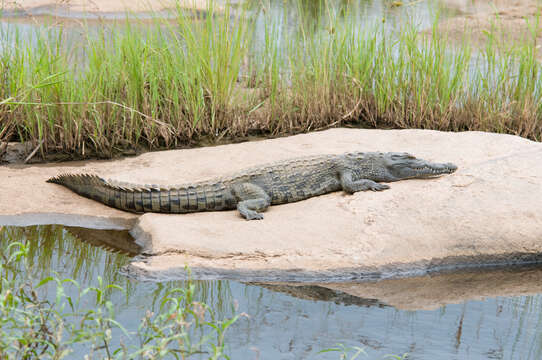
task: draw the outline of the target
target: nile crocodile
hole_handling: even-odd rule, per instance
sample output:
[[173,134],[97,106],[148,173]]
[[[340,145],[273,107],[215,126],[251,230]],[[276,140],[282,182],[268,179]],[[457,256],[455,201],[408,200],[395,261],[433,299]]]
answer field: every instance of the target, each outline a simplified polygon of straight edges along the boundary
[[331,192],[342,190],[350,194],[365,190],[380,191],[390,187],[378,182],[390,182],[413,178],[426,178],[452,173],[458,168],[452,163],[432,163],[405,153],[357,152],[337,155],[323,155],[298,158],[247,169],[231,176],[189,184],[166,187],[154,185],[137,185],[106,180],[95,175],[83,174],[62,174],[47,181],[63,185],[81,195],[122,210],[139,213],[144,212],[181,213],[237,209],[244,218],[250,220],[263,218],[262,212],[272,205],[294,202]]

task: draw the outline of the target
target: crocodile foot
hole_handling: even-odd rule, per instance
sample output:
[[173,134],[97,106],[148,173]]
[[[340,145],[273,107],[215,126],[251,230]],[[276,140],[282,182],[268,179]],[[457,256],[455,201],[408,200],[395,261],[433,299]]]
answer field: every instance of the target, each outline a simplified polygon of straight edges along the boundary
[[255,211],[247,211],[247,213],[243,215],[245,215],[245,219],[248,220],[261,220],[264,218],[263,214]]

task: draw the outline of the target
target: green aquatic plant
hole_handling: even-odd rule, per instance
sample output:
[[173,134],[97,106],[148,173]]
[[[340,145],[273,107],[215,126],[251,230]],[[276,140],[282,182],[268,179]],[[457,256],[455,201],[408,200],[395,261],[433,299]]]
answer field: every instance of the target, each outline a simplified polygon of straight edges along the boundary
[[357,358],[361,355],[367,355],[364,349],[356,346],[352,347],[348,347],[343,344],[337,344],[336,347],[324,349],[318,352],[318,354],[332,352],[338,352],[340,360],[353,360]]
[[407,360],[408,358],[408,353],[406,353],[401,356],[395,355],[387,355],[383,358],[386,360]]
[[[166,358],[185,359],[197,354],[212,359],[228,359],[225,349],[225,338],[228,328],[244,314],[228,317],[218,316],[215,310],[203,302],[197,300],[197,286],[190,281],[184,282],[182,287],[170,287],[159,295],[157,312],[147,311],[137,329],[128,329],[117,318],[117,305],[112,298],[115,293],[126,293],[126,287],[111,283],[98,276],[96,284],[84,287],[71,278],[64,278],[54,271],[35,271],[41,266],[32,254],[34,242],[22,236],[20,241],[11,241],[14,229],[0,229],[0,276],[0,358],[21,359],[41,358],[58,359],[68,358],[76,354],[90,358],[125,359],[161,359]],[[53,232],[58,230],[53,226]]]
[[[351,347],[338,343],[335,347],[323,349],[316,354],[334,352],[339,353],[339,360],[355,360],[361,355],[367,356],[367,354],[363,348],[356,346]],[[406,353],[401,356],[388,354],[383,357],[382,360],[408,360],[408,353]]]
[[[0,229],[0,248],[4,248],[15,242],[22,242],[26,249],[26,259],[33,266],[29,267],[23,262],[13,263],[12,266],[21,266],[12,270],[20,272],[31,271],[31,277],[37,277],[44,273],[49,273],[61,268],[69,270],[67,276],[81,281],[88,281],[90,277],[100,273],[107,284],[116,283],[127,289],[131,288],[130,282],[121,275],[121,268],[129,262],[129,257],[121,253],[106,252],[82,239],[77,237],[65,227],[58,225],[45,225],[43,226],[15,227],[6,226]],[[105,236],[96,229],[98,236]],[[103,268],[99,267],[103,264]]]

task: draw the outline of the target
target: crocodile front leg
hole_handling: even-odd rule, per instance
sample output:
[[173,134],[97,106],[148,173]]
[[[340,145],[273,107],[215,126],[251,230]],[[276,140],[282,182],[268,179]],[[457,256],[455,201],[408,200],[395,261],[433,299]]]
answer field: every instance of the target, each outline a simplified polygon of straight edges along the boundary
[[343,191],[352,194],[359,191],[365,191],[369,190],[376,191],[381,191],[389,188],[389,186],[385,184],[381,184],[368,179],[353,180],[353,175],[351,171],[342,171],[340,174],[340,181]]
[[233,187],[233,195],[238,199],[237,208],[238,210],[245,219],[250,220],[258,220],[263,219],[263,214],[260,213],[266,210],[271,203],[269,195],[260,187],[251,183],[243,183]]

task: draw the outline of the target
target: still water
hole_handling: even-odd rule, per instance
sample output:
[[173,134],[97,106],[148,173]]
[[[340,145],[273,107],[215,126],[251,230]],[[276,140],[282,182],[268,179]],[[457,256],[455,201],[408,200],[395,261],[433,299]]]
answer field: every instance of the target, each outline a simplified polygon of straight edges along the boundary
[[[487,270],[353,284],[255,284],[230,281],[195,281],[197,298],[211,306],[219,317],[227,317],[244,312],[249,316],[240,318],[226,334],[226,347],[231,359],[339,359],[339,352],[317,353],[321,350],[341,344],[363,348],[368,355],[359,358],[382,359],[388,354],[402,355],[408,352],[408,359],[541,359],[542,352],[542,267]],[[157,299],[169,288],[184,286],[181,282],[151,283],[127,278],[122,275],[122,268],[139,249],[126,233],[51,225],[30,227],[3,227],[0,233],[0,242],[22,241],[30,245],[30,255],[37,267],[36,280],[55,270],[61,278],[72,277],[84,287],[96,285],[98,276],[102,276],[106,283],[115,283],[127,288],[126,294],[111,294],[118,320],[129,331],[135,331],[146,312],[158,309]],[[133,340],[114,332],[114,340],[129,343]],[[89,349],[77,348],[81,356]],[[54,295],[53,288],[42,288]]]
[[[332,31],[332,27],[346,21],[351,21],[358,24],[360,28],[372,29],[376,23],[388,32],[401,31],[405,24],[413,25],[422,30],[431,28],[436,19],[444,19],[463,13],[443,0],[429,0],[404,2],[373,0],[352,1],[344,0],[248,0],[233,2],[231,14],[233,20],[243,7],[254,20],[254,42],[256,48],[262,45],[270,22],[277,28],[275,36],[283,38],[294,36],[301,31],[303,36],[321,31]],[[25,11],[0,12],[0,51],[5,51],[8,47],[17,45],[18,39],[30,39],[31,43],[35,43],[38,37],[42,37],[53,43],[58,40],[61,33],[64,46],[70,49],[84,43],[87,37],[101,36],[104,29],[106,34],[121,32],[126,23],[126,17],[132,19],[132,23],[144,31],[151,29],[156,25],[155,19],[170,19],[173,25],[177,15],[175,9],[152,13],[127,14],[123,12],[113,13],[94,13],[68,12],[65,7],[54,5],[45,5]],[[197,21],[203,20],[207,16],[205,11],[186,11],[185,14]],[[216,1],[218,7],[226,1]],[[468,5],[463,11],[469,11]]]

